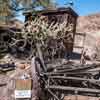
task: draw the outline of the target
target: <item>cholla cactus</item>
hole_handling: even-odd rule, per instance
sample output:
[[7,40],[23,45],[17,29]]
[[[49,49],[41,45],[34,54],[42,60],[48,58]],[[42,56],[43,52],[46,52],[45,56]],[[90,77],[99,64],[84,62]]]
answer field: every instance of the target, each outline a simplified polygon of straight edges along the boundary
[[[65,35],[66,31],[70,31],[70,30],[72,26],[70,24],[68,28],[67,26],[67,22],[63,21],[65,22],[59,24],[59,23],[54,24],[53,22],[50,24],[49,25],[47,20],[46,22],[46,19],[43,17],[39,18],[34,18],[36,19],[31,22],[30,21],[26,23],[24,24],[26,24],[23,32],[19,33],[16,33],[16,36],[12,37],[12,39],[10,40],[13,40],[9,43],[9,47],[12,49],[9,51],[13,51],[13,54],[19,54],[19,57],[23,56],[28,55],[29,58],[29,55],[33,55],[36,51],[35,45],[37,41],[38,42],[43,46],[41,46],[45,53],[48,49],[49,47],[49,50],[52,49],[51,51],[53,51],[52,55],[54,55],[58,49],[56,48],[60,48],[64,47],[63,43],[62,41],[60,45],[59,43],[59,46],[58,45],[58,42],[57,41],[61,39],[63,39],[63,38]],[[25,55],[20,55],[23,53]],[[53,41],[53,43],[50,42]],[[60,46],[61,46],[63,47],[59,47]]]
[[[34,35],[37,39],[39,39],[37,38],[42,39],[48,36],[52,36],[53,38],[57,38],[59,36],[64,36],[66,32],[66,31],[70,31],[73,26],[72,25],[71,23],[67,28],[67,23],[65,20],[64,22],[59,24],[58,21],[55,25],[53,22],[51,24],[47,24],[49,23],[43,19],[45,18],[40,17],[42,18],[37,18],[31,22],[28,22],[28,24],[26,28],[27,32],[32,35]],[[24,35],[26,35],[25,33]]]

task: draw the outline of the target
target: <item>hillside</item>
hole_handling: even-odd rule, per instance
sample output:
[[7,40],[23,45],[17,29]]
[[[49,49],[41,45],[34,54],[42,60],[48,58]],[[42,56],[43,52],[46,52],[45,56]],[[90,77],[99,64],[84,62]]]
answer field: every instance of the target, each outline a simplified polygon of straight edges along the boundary
[[90,33],[91,32],[92,33],[100,31],[100,13],[96,13],[98,14],[93,14],[86,16],[81,16],[78,18],[77,27],[77,32],[83,32]]
[[[89,55],[93,55],[93,52],[96,51],[96,54],[100,57],[99,53],[100,55],[100,13],[96,13],[98,14],[93,14],[86,16],[80,16],[77,21],[77,32],[84,33],[86,34],[86,39],[85,37],[84,45],[85,49],[89,49],[88,50]],[[78,45],[82,42],[84,41],[79,37],[77,37],[76,40],[80,41],[76,43],[78,44],[76,45]]]

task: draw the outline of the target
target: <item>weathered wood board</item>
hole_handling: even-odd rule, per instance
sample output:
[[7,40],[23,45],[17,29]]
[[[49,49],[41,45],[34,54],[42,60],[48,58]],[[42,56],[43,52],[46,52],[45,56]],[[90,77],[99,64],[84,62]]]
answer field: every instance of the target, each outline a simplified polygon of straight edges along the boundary
[[31,94],[32,84],[32,80],[30,79],[24,79],[26,80],[22,79],[18,79],[16,80],[15,81],[15,98],[31,98]]
[[69,96],[65,96],[64,100],[100,100],[100,98],[98,97],[93,97],[87,96],[75,95],[71,95]]

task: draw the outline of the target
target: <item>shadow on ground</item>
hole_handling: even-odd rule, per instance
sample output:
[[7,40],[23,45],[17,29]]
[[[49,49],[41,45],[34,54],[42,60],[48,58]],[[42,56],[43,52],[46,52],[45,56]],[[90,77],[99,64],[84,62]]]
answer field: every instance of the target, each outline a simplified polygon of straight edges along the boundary
[[70,59],[75,60],[77,60],[81,59],[81,54],[79,53],[73,52],[70,57]]

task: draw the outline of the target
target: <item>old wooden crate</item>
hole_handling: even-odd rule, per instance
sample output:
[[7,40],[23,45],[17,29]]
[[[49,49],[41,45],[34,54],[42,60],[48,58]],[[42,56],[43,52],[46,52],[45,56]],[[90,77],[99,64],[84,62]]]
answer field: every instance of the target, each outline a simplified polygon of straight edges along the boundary
[[15,98],[31,98],[32,82],[32,80],[30,79],[16,79],[15,82]]

